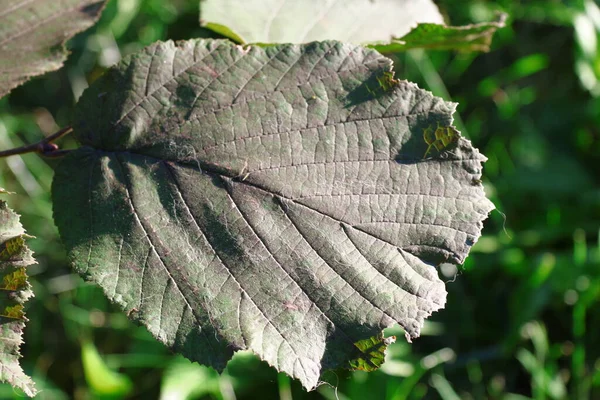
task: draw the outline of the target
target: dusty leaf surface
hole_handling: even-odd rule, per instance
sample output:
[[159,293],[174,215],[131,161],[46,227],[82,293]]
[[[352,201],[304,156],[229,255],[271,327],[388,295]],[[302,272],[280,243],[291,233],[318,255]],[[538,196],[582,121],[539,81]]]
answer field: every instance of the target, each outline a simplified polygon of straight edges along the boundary
[[99,16],[106,0],[0,0],[0,97],[4,96],[17,86],[34,76],[40,75],[60,68],[68,54],[63,45],[70,37],[94,24]]
[[304,43],[319,40],[334,39],[354,43],[364,43],[376,41],[389,41],[393,36],[400,37],[407,33],[419,23],[443,23],[442,16],[432,0],[301,0],[204,0],[200,2],[202,24],[236,41],[246,43]]
[[479,180],[485,158],[451,126],[455,106],[410,83],[393,79],[391,61],[373,50],[332,41],[264,48],[235,46],[229,41],[193,40],[177,43],[157,43],[122,61],[86,90],[78,105],[73,131],[83,146],[66,157],[57,168],[53,186],[54,218],[76,269],[86,278],[100,284],[108,296],[164,343],[192,359],[221,370],[236,349],[250,349],[279,370],[299,379],[307,389],[316,387],[323,370],[341,367],[371,370],[381,364],[388,339],[382,339],[382,329],[399,322],[409,339],[417,336],[425,318],[445,304],[446,292],[434,266],[438,261],[462,262],[479,236],[483,221],[493,206],[486,198]]
[[[26,266],[36,263],[31,252],[24,243],[27,236],[19,221],[19,217],[15,212],[8,208],[4,201],[0,201],[0,291],[2,295],[0,302],[0,381],[9,383],[25,392],[28,396],[33,397],[37,392],[34,384],[30,377],[25,374],[19,364],[20,352],[20,346],[23,341],[22,336],[25,325],[24,304],[29,298],[33,296],[26,272]],[[6,193],[2,188],[0,193]]]

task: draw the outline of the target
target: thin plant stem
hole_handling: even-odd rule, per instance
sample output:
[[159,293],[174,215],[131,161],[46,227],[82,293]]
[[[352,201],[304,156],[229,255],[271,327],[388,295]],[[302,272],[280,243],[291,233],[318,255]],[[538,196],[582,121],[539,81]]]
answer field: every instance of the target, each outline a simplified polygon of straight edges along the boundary
[[69,126],[64,128],[36,143],[23,146],[16,148],[3,151],[0,151],[0,157],[6,157],[19,154],[24,154],[34,152],[49,157],[59,157],[64,155],[70,150],[59,150],[57,146],[51,143],[72,132],[72,127]]

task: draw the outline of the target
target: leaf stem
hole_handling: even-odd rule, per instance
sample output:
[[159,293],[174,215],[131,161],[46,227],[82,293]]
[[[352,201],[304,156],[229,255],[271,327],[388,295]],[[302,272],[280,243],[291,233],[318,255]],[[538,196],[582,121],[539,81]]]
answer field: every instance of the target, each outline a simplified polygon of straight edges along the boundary
[[59,157],[64,155],[70,151],[68,150],[60,150],[57,145],[52,142],[68,134],[73,130],[71,125],[60,130],[45,138],[39,142],[8,150],[0,151],[0,157],[6,157],[19,154],[24,154],[34,152],[47,157]]

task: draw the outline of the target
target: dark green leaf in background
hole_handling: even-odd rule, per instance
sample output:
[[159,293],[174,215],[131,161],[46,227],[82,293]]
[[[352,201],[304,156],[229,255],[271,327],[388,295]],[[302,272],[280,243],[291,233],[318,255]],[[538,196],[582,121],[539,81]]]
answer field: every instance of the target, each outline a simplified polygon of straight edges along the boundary
[[0,97],[4,96],[14,88],[32,77],[60,68],[67,57],[67,53],[63,45],[68,39],[77,33],[88,28],[96,22],[106,0],[0,0]]
[[414,48],[419,48],[441,50],[478,51],[489,51],[492,38],[496,30],[505,26],[506,14],[502,14],[496,21],[462,26],[446,26],[441,24],[427,23],[420,24],[407,34],[400,38],[393,38],[391,42],[371,46],[382,53],[390,53],[408,50]]
[[301,380],[304,387],[315,388],[323,370],[341,367],[372,370],[381,364],[387,340],[382,340],[382,329],[399,322],[409,339],[418,336],[424,319],[445,304],[446,292],[434,266],[442,261],[462,263],[493,205],[486,199],[479,178],[484,157],[451,126],[455,106],[410,83],[394,80],[390,60],[373,50],[331,41],[304,45],[283,45],[266,48],[237,46],[227,41],[193,40],[178,43],[157,43],[122,61],[86,90],[77,106],[74,133],[83,146],[66,157],[57,168],[53,188],[55,220],[74,265],[84,277],[95,282],[134,319],[145,325],[156,338],[189,358],[221,370],[236,349],[250,349],[279,370]]
[[[31,378],[25,374],[19,364],[20,352],[19,348],[22,343],[22,334],[27,320],[24,315],[23,306],[28,299],[33,296],[25,269],[29,265],[35,263],[31,252],[25,244],[26,234],[19,221],[19,217],[16,213],[9,209],[4,201],[0,201],[0,354],[0,381],[7,382],[23,391],[29,396],[34,396],[37,391]],[[0,189],[0,193],[4,193],[3,189]]]
[[407,33],[418,23],[443,23],[442,16],[432,0],[347,0],[343,1],[329,0],[203,0],[200,5],[201,9],[201,24],[236,41],[244,43],[303,43],[319,40],[333,39],[355,43],[364,43],[378,41],[389,41],[393,36],[400,37]]

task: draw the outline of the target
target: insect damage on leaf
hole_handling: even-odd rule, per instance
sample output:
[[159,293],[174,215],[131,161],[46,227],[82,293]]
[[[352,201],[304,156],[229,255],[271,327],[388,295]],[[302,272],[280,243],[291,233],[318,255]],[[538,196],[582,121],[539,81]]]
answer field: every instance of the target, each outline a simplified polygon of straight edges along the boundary
[[425,142],[428,146],[424,155],[423,158],[427,158],[428,154],[434,149],[440,152],[448,149],[452,145],[457,143],[460,136],[459,132],[453,126],[443,126],[438,122],[436,129],[434,130],[431,124],[427,128],[423,129],[423,137]]

